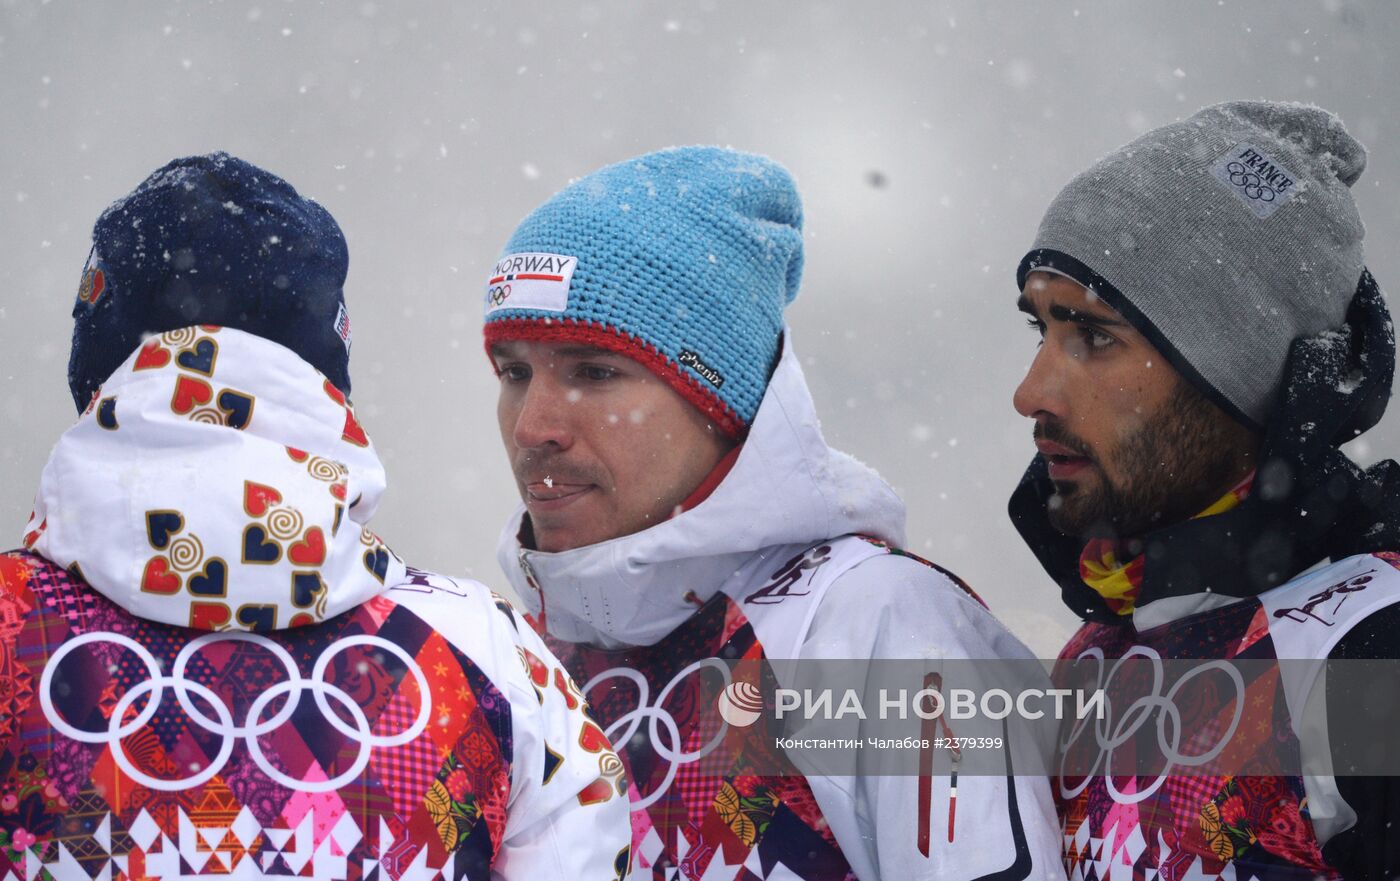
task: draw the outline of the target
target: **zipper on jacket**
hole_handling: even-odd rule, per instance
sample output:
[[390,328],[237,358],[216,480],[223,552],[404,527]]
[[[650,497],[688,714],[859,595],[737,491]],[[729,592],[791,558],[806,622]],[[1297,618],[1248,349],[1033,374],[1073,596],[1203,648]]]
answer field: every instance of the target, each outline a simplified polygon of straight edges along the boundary
[[532,620],[532,625],[542,630],[547,630],[547,614],[545,606],[545,597],[528,557],[528,551],[523,547],[518,547],[517,552],[518,562],[529,586],[536,591],[539,603],[539,612],[537,620]]
[[538,593],[543,593],[536,578],[533,568],[528,558],[528,552],[524,547],[520,547],[517,552],[518,560],[520,566],[528,584]]

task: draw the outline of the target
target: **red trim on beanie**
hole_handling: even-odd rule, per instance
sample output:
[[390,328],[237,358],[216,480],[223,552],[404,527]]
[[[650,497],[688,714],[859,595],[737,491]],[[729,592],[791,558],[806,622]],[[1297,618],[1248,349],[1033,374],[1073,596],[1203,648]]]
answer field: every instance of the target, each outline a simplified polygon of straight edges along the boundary
[[737,413],[696,378],[682,371],[677,362],[661,353],[655,346],[634,335],[608,325],[566,317],[557,319],[512,318],[486,322],[484,329],[484,346],[489,359],[492,344],[514,340],[583,343],[621,354],[639,363],[665,382],[715,424],[730,439],[741,440],[748,428]]

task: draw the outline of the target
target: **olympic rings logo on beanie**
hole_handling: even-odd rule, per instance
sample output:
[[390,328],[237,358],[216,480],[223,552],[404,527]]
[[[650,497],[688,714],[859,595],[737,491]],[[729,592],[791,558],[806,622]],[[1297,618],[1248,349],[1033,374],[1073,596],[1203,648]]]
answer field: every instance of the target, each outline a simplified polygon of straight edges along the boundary
[[555,312],[566,311],[571,278],[578,263],[577,257],[545,253],[508,254],[497,261],[488,284],[486,308],[488,313],[504,307],[509,299],[511,308],[524,308]]
[[1283,164],[1252,144],[1241,142],[1221,156],[1211,167],[1212,174],[1232,193],[1240,197],[1260,219],[1268,219],[1297,193],[1297,175],[1285,168]]

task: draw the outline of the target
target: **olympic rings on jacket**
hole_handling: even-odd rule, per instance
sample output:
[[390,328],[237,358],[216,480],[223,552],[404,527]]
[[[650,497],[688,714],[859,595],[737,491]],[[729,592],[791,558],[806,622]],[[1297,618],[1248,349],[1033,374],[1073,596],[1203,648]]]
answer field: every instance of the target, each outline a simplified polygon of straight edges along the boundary
[[[303,678],[289,651],[260,634],[236,631],[205,634],[189,642],[178,653],[169,675],[163,675],[158,660],[143,646],[123,634],[107,632],[82,633],[63,644],[50,658],[40,680],[39,697],[42,709],[55,730],[74,741],[108,746],[117,765],[135,782],[158,791],[178,791],[201,785],[222,771],[241,737],[253,762],[267,776],[282,785],[300,791],[320,793],[338,790],[358,778],[367,766],[375,747],[395,747],[411,742],[426,729],[431,713],[431,696],[426,675],[404,648],[374,635],[354,635],[337,640],[318,656],[310,678]],[[75,726],[54,706],[54,677],[68,654],[85,645],[104,642],[117,645],[133,654],[146,666],[147,678],[126,691],[114,706],[105,731],[88,731]],[[414,722],[398,734],[376,734],[362,706],[347,692],[324,679],[328,668],[338,654],[360,644],[398,657],[417,683],[420,707]],[[325,781],[309,781],[291,777],[268,761],[258,739],[286,724],[299,709],[302,692],[310,692],[319,711],[332,727],[359,746],[352,767]],[[205,766],[190,765],[191,776],[170,779],[154,777],[133,765],[121,742],[152,720],[163,701],[168,687],[191,724],[221,738],[218,754]],[[189,663],[201,650],[213,644],[238,641],[256,644],[278,659],[287,677],[263,691],[252,703],[241,725],[234,723],[233,712],[215,691],[185,676]],[[270,718],[261,718],[270,705],[285,695],[288,699]],[[149,695],[144,708],[123,723],[137,701]],[[211,708],[216,718],[209,717],[191,698],[192,693]],[[338,704],[345,714],[331,709],[330,700]]]

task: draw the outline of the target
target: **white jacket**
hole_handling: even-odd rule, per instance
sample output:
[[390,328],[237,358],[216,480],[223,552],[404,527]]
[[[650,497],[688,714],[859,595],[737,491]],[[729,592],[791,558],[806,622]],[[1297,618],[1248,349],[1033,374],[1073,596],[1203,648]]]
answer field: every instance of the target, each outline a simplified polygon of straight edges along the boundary
[[[697,506],[646,530],[599,544],[553,554],[523,548],[518,540],[525,511],[522,506],[504,527],[498,551],[499,562],[533,616],[555,639],[609,648],[661,644],[703,604],[724,593],[750,620],[768,659],[894,659],[1033,658],[1029,651],[958,585],[938,569],[852,536],[868,535],[897,546],[904,542],[904,505],[872,469],[826,446],[796,354],[787,344],[735,465],[715,491]],[[927,857],[919,849],[920,787],[919,777],[812,777],[807,780],[847,862],[862,881],[1061,877],[1057,828],[1048,782],[1044,777],[1017,777],[1017,817],[1010,817],[1006,778],[980,777],[959,780],[956,839],[951,845],[942,833],[947,813],[948,777],[933,780],[932,849]],[[663,856],[682,856],[689,843],[651,840],[633,788],[634,853],[641,869]],[[763,592],[770,576],[787,560],[819,545],[830,545],[829,560],[779,588]],[[713,866],[704,878],[737,877]],[[1025,842],[1018,847],[1013,827],[1022,829]]]
[[[92,407],[60,438],[45,469],[22,553],[0,557],[21,579],[0,579],[0,604],[23,588],[53,600],[30,606],[27,629],[0,633],[0,658],[18,641],[32,665],[46,668],[32,720],[43,723],[9,742],[0,732],[0,758],[13,749],[94,749],[126,772],[116,777],[126,799],[89,825],[133,830],[131,837],[110,836],[111,876],[138,866],[146,877],[182,877],[213,859],[239,878],[259,878],[275,858],[318,878],[461,875],[514,879],[617,878],[626,868],[629,839],[621,763],[585,711],[559,662],[506,602],[475,581],[453,580],[405,566],[367,526],[386,484],[382,466],[347,401],[314,368],[278,344],[237,330],[193,326],[152,338],[106,381]],[[137,724],[94,730],[84,716],[82,662],[62,658],[119,651],[111,643],[149,661],[160,725],[183,725],[192,742],[221,744],[221,751],[189,766],[143,771],[125,757],[142,735]],[[66,845],[37,834],[19,877],[47,868],[57,877],[73,877]],[[326,770],[305,760],[308,749],[335,743],[337,729],[347,745]],[[206,700],[199,713],[177,706],[190,691]],[[254,854],[238,848],[262,835],[272,842]],[[189,806],[219,802],[219,815],[200,814]],[[278,661],[252,680],[259,657]],[[279,814],[260,809],[263,802],[292,805]],[[102,612],[59,614],[70,605]]]

